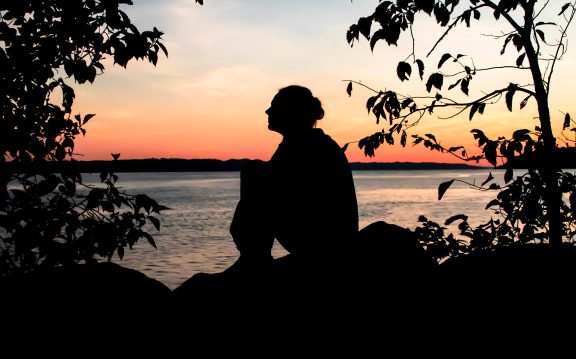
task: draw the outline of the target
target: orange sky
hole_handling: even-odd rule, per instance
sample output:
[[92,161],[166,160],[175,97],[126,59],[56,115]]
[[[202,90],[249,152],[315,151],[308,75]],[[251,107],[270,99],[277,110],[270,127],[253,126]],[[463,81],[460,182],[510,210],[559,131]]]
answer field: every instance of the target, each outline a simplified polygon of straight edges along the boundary
[[[347,97],[345,79],[357,80],[379,89],[392,89],[413,95],[425,93],[424,83],[415,77],[408,83],[401,83],[395,75],[396,63],[410,54],[410,41],[401,41],[399,47],[388,48],[381,42],[372,54],[365,40],[350,48],[345,39],[346,29],[360,17],[371,14],[378,1],[331,2],[302,0],[271,1],[261,0],[206,0],[203,7],[190,0],[140,0],[125,9],[133,21],[141,30],[155,26],[165,32],[164,39],[169,52],[169,59],[161,57],[157,67],[141,62],[131,62],[126,69],[109,64],[104,75],[97,78],[94,84],[77,86],[74,113],[97,114],[86,126],[87,136],[77,140],[76,151],[81,159],[111,159],[110,152],[121,152],[121,158],[269,158],[281,139],[279,135],[267,130],[267,118],[264,113],[277,89],[293,83],[308,86],[323,103],[327,116],[318,124],[340,144],[352,142],[382,129],[366,111],[365,102],[372,93],[356,86],[352,97]],[[468,122],[468,112],[458,118],[445,121],[429,115],[415,133],[434,133],[446,147],[467,144],[470,153],[474,148],[469,130],[477,127],[494,136],[501,134],[508,136],[517,128],[534,128],[534,105],[510,114],[502,104],[486,107],[485,115]],[[501,43],[480,35],[497,32],[491,21],[484,21],[469,29],[462,28],[430,57],[430,72],[444,52],[464,53],[473,56],[477,68],[506,62],[513,63],[518,54],[510,47],[508,57],[500,57]],[[372,158],[367,158],[352,144],[346,152],[350,161],[415,161],[460,162],[455,158],[418,147],[385,146]],[[551,96],[551,112],[558,130],[566,111],[575,114],[570,80],[575,59],[570,53],[557,66]],[[470,98],[496,88],[506,87],[509,81],[524,84],[530,82],[527,73],[482,73],[471,86]],[[427,35],[439,28],[426,21],[416,27],[417,55],[423,58],[435,39]]]

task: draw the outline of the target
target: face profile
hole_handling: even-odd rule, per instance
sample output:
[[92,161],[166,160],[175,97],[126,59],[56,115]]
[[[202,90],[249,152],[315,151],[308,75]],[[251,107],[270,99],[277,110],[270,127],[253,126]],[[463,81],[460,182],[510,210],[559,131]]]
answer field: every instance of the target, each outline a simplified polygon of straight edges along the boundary
[[268,116],[268,129],[283,134],[285,127],[289,120],[289,116],[288,115],[290,107],[286,103],[282,96],[276,95],[272,101],[271,105],[265,112]]

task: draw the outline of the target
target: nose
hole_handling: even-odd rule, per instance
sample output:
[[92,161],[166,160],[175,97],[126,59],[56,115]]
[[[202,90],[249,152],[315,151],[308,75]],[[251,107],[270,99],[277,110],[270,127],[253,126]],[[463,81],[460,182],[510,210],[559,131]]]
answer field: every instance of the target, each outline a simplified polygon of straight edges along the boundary
[[270,115],[270,112],[271,108],[269,108],[264,112],[268,115]]

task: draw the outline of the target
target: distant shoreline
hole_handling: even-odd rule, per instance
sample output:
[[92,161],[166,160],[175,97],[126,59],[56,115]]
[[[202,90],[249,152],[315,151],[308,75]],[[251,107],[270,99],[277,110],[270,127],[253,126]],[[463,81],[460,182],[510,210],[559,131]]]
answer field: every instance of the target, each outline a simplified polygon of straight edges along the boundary
[[[209,172],[240,171],[242,167],[250,159],[232,159],[228,160],[206,159],[198,159],[151,158],[147,159],[134,159],[110,161],[97,160],[91,161],[73,161],[49,162],[40,167],[36,164],[24,167],[20,166],[13,168],[11,172],[61,172],[74,169],[82,173],[99,173],[104,171],[121,173],[126,172]],[[474,166],[465,164],[426,162],[350,162],[351,169],[355,171],[372,170],[453,170],[486,169],[491,167]]]

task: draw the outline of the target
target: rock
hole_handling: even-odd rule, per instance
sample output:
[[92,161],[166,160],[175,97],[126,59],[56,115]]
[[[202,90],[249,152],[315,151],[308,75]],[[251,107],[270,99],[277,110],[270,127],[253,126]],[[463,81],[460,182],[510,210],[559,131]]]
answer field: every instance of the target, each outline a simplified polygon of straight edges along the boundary
[[524,244],[503,247],[490,251],[474,253],[450,259],[440,265],[440,286],[437,309],[439,313],[437,318],[455,333],[454,339],[464,339],[471,343],[484,343],[488,334],[493,339],[492,344],[503,341],[507,346],[512,343],[511,338],[516,338],[523,346],[536,344],[531,340],[537,338],[541,344],[552,338],[555,345],[565,342],[567,333],[565,328],[576,320],[576,312],[572,303],[574,293],[573,284],[576,277],[576,250],[571,243],[555,247],[545,244]]
[[576,248],[570,244],[566,244],[556,247],[545,244],[524,244],[497,248],[491,251],[483,251],[449,259],[440,266],[444,286],[447,291],[453,291],[451,287],[470,297],[475,303],[497,296],[504,306],[506,302],[515,302],[517,306],[530,306],[536,303],[547,302],[549,297],[553,302],[569,295],[572,291],[571,285],[566,285],[576,278]]
[[232,317],[240,321],[260,320],[279,308],[286,320],[296,322],[305,318],[316,318],[324,326],[332,320],[347,322],[361,316],[390,315],[390,306],[396,306],[394,314],[405,316],[406,312],[398,310],[398,306],[407,307],[429,294],[438,265],[424,250],[410,230],[380,221],[373,223],[360,231],[354,246],[341,251],[320,256],[303,258],[290,255],[275,260],[273,267],[268,273],[260,276],[196,275],[174,290],[175,307],[181,312],[186,312],[196,320],[207,315],[208,321]]
[[112,263],[101,263],[89,265],[81,265],[51,269],[3,279],[0,283],[1,301],[10,321],[26,328],[26,334],[32,337],[38,336],[63,335],[62,330],[72,336],[79,335],[91,336],[104,327],[111,334],[136,335],[142,323],[148,324],[163,320],[170,296],[170,289],[160,282],[150,278],[140,272]]

